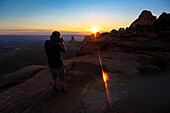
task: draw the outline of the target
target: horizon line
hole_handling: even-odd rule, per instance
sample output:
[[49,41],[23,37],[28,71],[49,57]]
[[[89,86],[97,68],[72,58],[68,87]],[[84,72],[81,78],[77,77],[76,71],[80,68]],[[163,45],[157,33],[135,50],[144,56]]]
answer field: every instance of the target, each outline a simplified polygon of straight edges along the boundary
[[[44,35],[45,36],[50,36],[52,34],[46,35],[48,34],[0,34],[0,36],[5,35],[14,35],[19,36],[17,35],[26,36],[40,36]],[[87,34],[61,34],[64,35],[74,35],[72,36],[77,35],[89,35]]]

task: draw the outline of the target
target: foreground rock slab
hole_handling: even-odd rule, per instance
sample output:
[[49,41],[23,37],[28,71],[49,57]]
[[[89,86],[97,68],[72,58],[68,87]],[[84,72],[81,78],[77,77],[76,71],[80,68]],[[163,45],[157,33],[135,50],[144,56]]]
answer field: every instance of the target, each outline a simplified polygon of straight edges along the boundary
[[21,112],[25,109],[29,107],[32,103],[38,99],[47,92],[48,92],[48,89],[50,89],[50,80],[48,68],[44,68],[46,69],[42,71],[37,74],[33,77],[27,80],[21,84],[20,84],[9,89],[1,93],[0,94],[0,112],[2,113],[17,112],[17,113]]
[[7,74],[1,77],[0,78],[0,90],[6,89],[18,84],[23,82],[29,78],[33,76],[40,71],[44,69],[44,66],[36,65],[30,65],[32,66],[28,66],[16,71],[12,73]]

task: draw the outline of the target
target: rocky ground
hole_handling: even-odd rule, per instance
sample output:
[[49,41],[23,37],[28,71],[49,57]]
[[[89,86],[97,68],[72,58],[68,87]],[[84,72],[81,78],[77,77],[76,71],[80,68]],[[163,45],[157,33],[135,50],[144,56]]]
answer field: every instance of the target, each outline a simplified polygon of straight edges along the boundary
[[[147,60],[150,56],[146,55],[134,53],[116,52],[112,50],[100,52],[105,71],[106,71],[109,76],[108,86],[111,103],[110,105],[105,91],[104,83],[102,79],[101,71],[100,66],[98,60],[97,52],[93,52],[92,54],[80,57],[73,58],[65,61],[65,65],[67,66],[67,80],[69,92],[68,94],[62,97],[58,95],[54,97],[51,93],[51,82],[50,73],[47,67],[43,70],[37,73],[29,79],[25,81],[20,84],[6,90],[0,94],[0,103],[1,107],[0,111],[3,113],[11,112],[38,113],[42,112],[43,113],[50,112],[57,113],[55,112],[66,113],[95,113],[130,112],[138,113],[147,112],[149,113],[154,112],[169,112],[170,98],[169,96],[170,92],[170,82],[169,84],[170,77],[167,73],[163,73],[156,75],[141,75],[137,74],[136,67],[140,66],[144,62],[139,62],[141,58]],[[74,61],[76,65],[73,67],[71,66]]]

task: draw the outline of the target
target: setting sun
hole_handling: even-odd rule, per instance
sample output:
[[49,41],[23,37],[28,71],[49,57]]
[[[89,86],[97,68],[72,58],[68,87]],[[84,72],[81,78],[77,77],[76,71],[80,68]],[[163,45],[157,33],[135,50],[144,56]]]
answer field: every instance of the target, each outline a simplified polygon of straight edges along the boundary
[[94,33],[98,32],[98,28],[94,27],[93,27],[91,31]]

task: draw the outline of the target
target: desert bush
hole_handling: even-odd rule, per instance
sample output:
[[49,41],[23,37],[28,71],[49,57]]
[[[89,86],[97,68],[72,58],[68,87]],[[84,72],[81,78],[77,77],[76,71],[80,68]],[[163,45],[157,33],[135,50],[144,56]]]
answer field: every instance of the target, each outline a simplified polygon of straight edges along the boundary
[[76,62],[74,60],[72,63],[72,67],[75,67],[76,66]]
[[151,59],[151,63],[156,66],[158,67],[163,71],[167,70],[169,68],[170,64],[170,58],[165,56],[156,56],[152,58]]
[[139,74],[144,74],[142,75],[147,74],[157,74],[162,71],[157,67],[155,66],[150,66],[146,65],[148,66],[142,66],[137,68]]
[[161,55],[153,57],[150,59],[150,61],[151,65],[142,66],[137,68],[139,74],[156,74],[160,72],[167,71],[169,71],[170,67],[170,58],[166,56],[159,56]]

